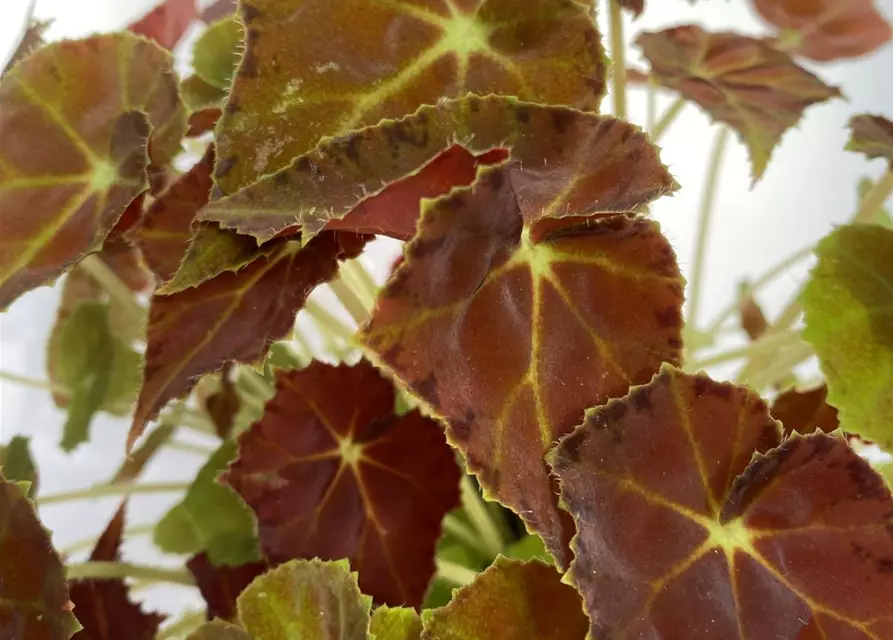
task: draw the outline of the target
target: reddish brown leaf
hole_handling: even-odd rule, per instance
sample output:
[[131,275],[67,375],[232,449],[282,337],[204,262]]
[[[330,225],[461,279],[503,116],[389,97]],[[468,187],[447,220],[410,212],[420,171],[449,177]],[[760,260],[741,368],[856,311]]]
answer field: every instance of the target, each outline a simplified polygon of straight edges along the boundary
[[840,95],[839,90],[824,84],[819,78],[798,66],[788,54],[777,50],[762,40],[731,33],[709,33],[694,24],[638,36],[637,43],[652,66],[651,76],[658,84],[677,91],[698,104],[716,121],[726,123],[735,130],[750,152],[753,179],[758,180],[764,172],[772,152],[786,131],[797,124],[806,108]]
[[617,2],[622,7],[626,9],[638,17],[643,13],[645,6],[645,0],[612,0]]
[[314,287],[334,277],[339,259],[353,258],[359,254],[369,237],[339,232],[330,232],[321,235],[303,248],[296,242],[282,243],[240,271],[221,274],[197,287],[167,296],[154,295],[150,306],[145,368],[142,386],[127,445],[129,451],[149,420],[153,419],[168,401],[188,393],[201,375],[219,370],[225,363],[233,361],[251,363],[262,359],[272,342],[283,337],[292,329],[296,314]]
[[626,397],[590,411],[585,422],[549,455],[561,484],[562,502],[573,515],[578,528],[570,577],[581,591],[592,622],[592,635],[601,638],[697,638],[704,640],[739,638],[797,638],[811,620],[825,639],[887,638],[881,628],[893,618],[893,574],[888,567],[893,554],[893,500],[882,479],[843,440],[820,433],[781,441],[781,431],[762,400],[751,390],[666,368],[648,384],[632,390]]
[[239,5],[246,27],[246,46],[217,135],[219,158],[215,179],[223,194],[230,195],[263,176],[284,168],[296,157],[313,149],[323,136],[341,136],[364,126],[413,113],[419,106],[470,93],[510,95],[533,102],[596,110],[604,92],[606,68],[598,31],[591,15],[591,3],[562,0],[415,0],[411,2],[371,2],[367,0],[304,0],[300,4],[287,0],[250,0]]
[[219,108],[207,108],[194,112],[189,116],[188,127],[186,134],[187,137],[197,137],[214,129],[222,113]]
[[[484,169],[476,185],[426,205],[416,238],[405,248],[406,259],[383,290],[370,323],[360,335],[363,343],[446,423],[449,441],[461,451],[486,490],[521,516],[530,529],[540,534],[560,564],[567,561],[565,546],[569,532],[556,505],[543,453],[560,437],[579,424],[585,408],[625,393],[630,385],[648,381],[663,361],[678,362],[682,345],[681,328],[682,282],[673,251],[654,223],[642,217],[615,215],[550,219],[526,226],[507,167]],[[611,160],[590,159],[586,166],[603,173],[596,179],[581,177],[569,210],[588,207],[592,201],[609,211],[627,195],[617,181],[663,172],[652,149],[625,123],[611,119],[603,125],[637,151],[629,156],[609,143],[591,145]]]
[[782,30],[781,43],[787,51],[819,61],[826,61],[863,56],[871,52],[888,42],[893,34],[890,25],[876,7],[874,0],[753,0],[754,6],[764,19]]
[[[45,31],[50,25],[50,21],[39,21],[29,17],[29,24],[22,36],[15,50],[7,62],[4,68],[0,69],[0,78],[4,75],[17,63],[25,58],[37,49],[45,44],[43,37]],[[33,10],[33,3],[31,6]]]
[[261,562],[245,564],[237,567],[219,566],[214,566],[204,552],[191,558],[186,565],[188,569],[195,579],[197,585],[207,605],[207,619],[212,620],[216,618],[232,621],[237,618],[236,599],[247,586],[257,577],[267,571],[269,565]]
[[144,292],[151,288],[154,282],[151,272],[144,266],[141,252],[122,237],[109,237],[98,256],[119,279],[132,291],[138,293]]
[[334,367],[317,361],[300,371],[277,371],[277,394],[268,402],[263,418],[239,437],[239,457],[222,478],[239,493],[257,514],[261,544],[267,558],[277,563],[295,558],[350,559],[352,568],[358,572],[361,592],[390,605],[420,606],[434,571],[435,544],[440,535],[443,516],[458,504],[460,470],[438,424],[415,411],[399,417],[394,414],[394,388],[368,362],[362,361],[356,365]]
[[195,0],[164,0],[141,19],[129,26],[129,30],[155,40],[163,47],[167,49],[173,49],[191,24],[198,16],[198,11]]
[[205,402],[205,407],[213,422],[218,436],[222,439],[228,438],[233,428],[235,418],[241,406],[241,401],[235,386],[230,377],[232,366],[230,362],[224,366],[221,374],[221,385],[219,390],[207,398]]
[[631,67],[626,69],[626,78],[628,83],[633,84],[640,84],[647,85],[649,81],[649,77],[648,73]]
[[[122,578],[108,579],[74,580],[70,585],[71,598],[74,603],[76,617],[84,628],[74,635],[74,640],[153,640],[165,616],[144,613],[140,606],[131,602],[128,594],[129,590]],[[126,502],[122,504],[98,541],[90,557],[90,561],[118,561],[124,527]]]
[[883,116],[866,115],[854,116],[850,121],[851,135],[847,149],[863,153],[870,159],[883,158],[889,162],[893,170],[893,122]]
[[214,148],[211,144],[201,160],[175,182],[153,202],[137,225],[128,233],[128,237],[140,248],[147,264],[160,282],[168,282],[177,271],[189,246],[193,233],[193,224],[198,210],[206,204],[212,184],[211,178],[214,162]]
[[216,22],[234,13],[237,8],[237,0],[216,0],[201,13],[201,19],[208,23]]
[[753,296],[752,287],[747,283],[743,283],[741,287],[738,304],[738,310],[741,328],[745,331],[751,341],[757,340],[765,333],[769,326],[762,309]]
[[794,432],[805,435],[818,430],[829,434],[839,428],[838,411],[826,403],[827,388],[824,384],[811,390],[803,391],[792,389],[778,396],[772,405],[771,412],[773,416],[782,423],[785,435],[789,436]]

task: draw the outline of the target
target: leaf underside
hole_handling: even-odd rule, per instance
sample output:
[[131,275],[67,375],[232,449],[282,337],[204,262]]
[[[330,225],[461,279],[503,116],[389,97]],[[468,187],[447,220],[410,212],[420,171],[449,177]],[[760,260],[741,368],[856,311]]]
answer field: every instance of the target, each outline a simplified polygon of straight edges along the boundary
[[852,118],[850,122],[851,134],[847,149],[863,153],[870,159],[882,158],[887,160],[891,168],[893,168],[893,122],[882,116],[864,114]]

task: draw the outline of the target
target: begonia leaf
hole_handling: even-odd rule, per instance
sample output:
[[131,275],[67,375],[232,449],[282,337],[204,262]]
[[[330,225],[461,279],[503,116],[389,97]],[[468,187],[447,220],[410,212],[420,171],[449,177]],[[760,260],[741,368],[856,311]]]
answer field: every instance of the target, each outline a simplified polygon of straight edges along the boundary
[[659,32],[642,34],[636,39],[645,57],[651,64],[651,77],[658,84],[677,91],[703,108],[714,121],[729,124],[749,150],[754,182],[762,177],[773,151],[786,131],[798,123],[807,107],[841,95],[838,89],[825,85],[819,78],[797,65],[789,54],[777,50],[765,41],[732,33],[710,33],[695,25],[686,25]]
[[781,41],[786,51],[818,61],[827,61],[858,57],[868,54],[888,42],[893,34],[890,25],[875,5],[875,0],[753,0],[754,7],[764,19],[782,30]]
[[893,377],[893,324],[891,320],[893,301],[893,230],[876,225],[854,224],[838,228],[820,242],[816,251],[818,261],[801,296],[805,317],[804,339],[815,349],[828,387],[827,402],[838,410],[841,426],[847,432],[861,435],[888,450],[893,450],[893,388],[889,382]]
[[208,23],[212,23],[233,14],[237,8],[237,0],[217,0],[206,6],[201,15],[201,19]]
[[192,75],[181,82],[179,87],[184,105],[194,114],[209,109],[215,109],[219,111],[224,104],[228,95],[226,91],[212,85],[197,75]]
[[150,432],[142,442],[125,460],[121,465],[113,478],[111,483],[124,483],[137,479],[148,463],[163,446],[167,444],[174,433],[176,427],[171,423],[161,423]]
[[188,393],[201,375],[219,370],[228,362],[252,363],[262,359],[271,343],[285,336],[293,327],[296,313],[314,288],[332,278],[336,272],[339,260],[356,257],[370,238],[343,232],[326,232],[302,248],[299,242],[283,242],[238,272],[226,272],[198,286],[168,296],[156,295],[151,300],[143,382],[128,440],[129,450],[151,420],[168,401]]
[[371,600],[358,589],[356,574],[351,574],[347,561],[325,562],[315,559],[302,561],[295,560],[282,565],[257,578],[238,598],[239,617],[245,629],[259,640],[325,639],[354,640],[367,640]]
[[470,93],[514,95],[523,100],[597,110],[605,85],[606,66],[598,32],[588,3],[562,0],[412,0],[408,2],[369,2],[365,0],[340,0],[336,5],[328,0],[249,0],[239,6],[246,28],[246,47],[217,136],[219,158],[215,179],[223,194],[230,195],[264,175],[283,169],[292,159],[313,149],[323,136],[340,136],[358,128],[414,112],[419,106]]
[[400,417],[393,414],[395,390],[366,360],[352,366],[333,366],[316,361],[300,371],[277,371],[277,394],[268,402],[263,418],[239,437],[239,455],[224,478],[239,493],[257,514],[262,550],[272,563],[296,558],[349,559],[358,573],[361,590],[381,603],[419,607],[435,570],[434,554],[444,515],[458,504],[459,467],[439,425],[415,411]]
[[870,159],[881,158],[886,159],[893,169],[893,122],[883,116],[869,115],[865,114],[853,117],[850,122],[851,134],[847,149],[863,153]]
[[7,481],[0,472],[0,575],[0,628],[7,637],[19,640],[68,640],[80,628],[73,614],[61,561],[51,544],[49,535],[38,520],[34,507],[19,483]]
[[209,84],[223,91],[228,91],[231,84],[233,75],[240,58],[240,50],[243,38],[242,26],[235,17],[229,17],[210,25],[201,35],[194,46],[192,63],[196,74]]
[[422,636],[423,640],[585,640],[589,625],[579,593],[571,586],[562,583],[561,576],[554,567],[538,561],[523,562],[500,557],[471,584],[455,592],[451,604],[439,609],[423,612],[424,630]]
[[173,49],[180,40],[194,19],[198,18],[198,11],[196,0],[163,0],[143,17],[128,27],[131,32],[143,35],[156,41],[166,49]]
[[28,497],[33,500],[38,490],[39,480],[36,466],[31,455],[29,446],[30,438],[18,435],[12,437],[7,445],[0,445],[0,471],[8,481],[17,482],[25,482],[29,483]]
[[181,502],[174,506],[157,524],[154,531],[154,542],[162,550],[169,553],[186,554],[205,553],[213,565],[238,566],[260,560],[256,523],[253,513],[230,487],[218,482],[218,476],[236,455],[237,447],[235,441],[227,441],[215,452],[203,466]]
[[[47,21],[41,21],[33,19],[33,11],[32,11],[28,18],[28,26],[22,35],[17,46],[3,68],[0,68],[0,78],[4,75],[17,63],[25,58],[37,49],[45,44],[44,37],[44,33],[51,23]],[[30,8],[33,9],[33,3]]]
[[222,113],[221,109],[213,107],[203,108],[190,114],[187,128],[186,137],[198,137],[214,129]]
[[[450,164],[437,170],[438,156],[458,141],[469,150],[484,156],[477,164],[492,164],[486,152],[504,154],[497,149],[508,148],[511,154],[511,179],[525,218],[630,209],[676,187],[642,134],[620,121],[563,107],[552,107],[519,102],[515,98],[470,96],[462,99],[441,101],[438,105],[421,107],[415,114],[327,141],[309,153],[297,158],[286,168],[229,197],[211,201],[198,218],[219,223],[264,241],[291,226],[300,224],[305,234],[314,234],[339,219],[338,228],[368,229],[406,240],[415,232],[417,207],[392,207],[382,187],[417,173],[421,176],[434,169],[422,182],[427,198],[446,193],[451,174],[457,175],[455,187],[472,181]],[[647,159],[636,165],[635,173],[619,173],[620,164],[635,162],[642,153]]]
[[190,634],[186,640],[258,640],[240,627],[222,620],[215,620],[204,625]]
[[[132,603],[129,597],[129,589],[121,578],[75,580],[70,583],[71,598],[75,606],[75,615],[84,628],[74,635],[74,640],[153,640],[164,617],[160,615],[144,613],[140,605]],[[120,560],[120,548],[124,531],[125,513],[125,502],[119,509],[99,539],[90,557],[90,561],[111,562]]]
[[98,251],[128,205],[147,187],[146,164],[146,140],[151,131],[151,161],[163,167],[178,150],[187,119],[178,96],[169,55],[153,43],[128,33],[122,33],[54,43],[39,50],[16,66],[0,82],[0,292],[0,309],[26,291],[52,280],[90,252]]
[[839,428],[838,411],[826,403],[827,388],[824,384],[812,389],[805,390],[791,389],[781,394],[776,398],[771,407],[771,413],[773,417],[781,422],[786,436],[794,432],[804,435],[811,433],[817,430],[830,434]]
[[748,283],[742,283],[740,290],[738,304],[738,313],[740,325],[751,341],[755,341],[764,335],[769,327],[769,323],[765,316],[761,306],[755,299],[751,285]]
[[[205,399],[204,404],[205,409],[214,424],[217,435],[222,439],[228,439],[235,425],[235,420],[241,408],[242,403],[235,385],[230,376],[232,365],[225,365],[221,373],[220,388]],[[281,343],[274,343],[271,347],[271,353],[276,346]]]
[[186,566],[194,578],[203,598],[207,605],[207,619],[220,618],[226,620],[233,620],[237,619],[236,598],[254,579],[267,571],[269,567],[265,562],[253,562],[234,567],[224,566],[215,566],[205,552],[195,556],[188,561]]
[[893,573],[886,568],[893,553],[890,525],[893,501],[880,476],[841,439],[821,433],[784,439],[763,401],[751,390],[665,367],[649,384],[632,389],[628,396],[591,410],[584,423],[549,455],[561,486],[562,503],[574,517],[578,533],[573,542],[575,557],[568,576],[582,593],[592,623],[591,632],[597,638],[699,638],[704,640],[736,638],[884,638],[893,614]]
[[419,640],[422,628],[421,619],[414,609],[401,607],[394,608],[383,605],[375,609],[372,616],[370,626],[370,636],[376,640]]
[[[417,237],[405,248],[406,259],[381,292],[376,309],[359,338],[375,357],[447,424],[447,435],[487,492],[521,516],[530,530],[540,533],[561,567],[567,560],[565,545],[570,532],[557,506],[543,453],[581,421],[585,408],[623,394],[631,384],[647,382],[663,362],[679,362],[682,343],[682,281],[672,249],[653,221],[623,214],[543,220],[527,226],[513,186],[510,168],[487,168],[474,186],[425,204]],[[594,203],[608,211],[628,205],[627,192],[658,194],[672,182],[649,147],[627,124],[612,119],[603,124],[608,139],[622,142],[592,142],[586,151],[597,149],[584,166],[597,175],[583,174],[576,182],[568,206],[570,213]],[[656,176],[649,185],[634,184],[640,176]]]

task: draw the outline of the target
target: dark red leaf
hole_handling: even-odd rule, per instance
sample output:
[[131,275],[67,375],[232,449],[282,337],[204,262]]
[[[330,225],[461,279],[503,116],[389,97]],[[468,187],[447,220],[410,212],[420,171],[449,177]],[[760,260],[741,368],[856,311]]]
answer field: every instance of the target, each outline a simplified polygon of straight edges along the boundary
[[141,19],[129,26],[129,30],[155,40],[166,49],[173,49],[180,40],[190,25],[199,16],[195,0],[164,0]]
[[245,564],[237,567],[221,566],[213,566],[205,552],[192,557],[188,562],[186,566],[193,576],[204,600],[207,604],[207,620],[218,618],[231,621],[235,620],[237,615],[236,604],[236,598],[255,578],[267,571],[269,565],[261,562]]
[[211,107],[194,112],[189,116],[186,137],[197,137],[209,131],[213,131],[222,113],[220,109]]
[[838,411],[826,403],[827,388],[825,384],[810,390],[802,391],[792,389],[778,396],[772,405],[771,410],[772,415],[782,423],[785,435],[789,436],[794,432],[806,435],[818,430],[829,434],[839,428]]
[[850,122],[851,134],[847,149],[863,153],[870,159],[882,158],[887,160],[893,170],[893,122],[882,116],[864,114],[853,117]]
[[231,363],[226,363],[221,373],[221,388],[205,400],[205,407],[213,422],[218,436],[223,439],[228,438],[232,430],[235,418],[241,406],[241,402],[234,383],[229,376],[232,368]]

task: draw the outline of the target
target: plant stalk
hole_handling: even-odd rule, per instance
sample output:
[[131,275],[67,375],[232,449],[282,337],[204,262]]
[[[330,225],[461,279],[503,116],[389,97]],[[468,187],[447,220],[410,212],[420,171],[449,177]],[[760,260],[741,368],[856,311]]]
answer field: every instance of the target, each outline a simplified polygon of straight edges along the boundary
[[768,350],[776,350],[782,347],[788,347],[803,342],[798,331],[787,331],[765,336],[749,344],[694,361],[684,368],[688,371],[695,371],[730,362]]
[[37,502],[40,506],[82,500],[87,500],[112,496],[123,496],[137,494],[170,493],[185,492],[190,487],[190,483],[150,483],[142,484],[120,483],[110,483],[73,491],[47,495],[38,497]]
[[342,305],[347,311],[358,327],[363,325],[369,317],[369,312],[361,299],[346,283],[340,275],[329,283],[329,286]]
[[613,99],[613,116],[622,119],[626,119],[626,77],[625,44],[623,28],[623,19],[621,7],[616,0],[608,0],[609,10],[612,65]]
[[[95,545],[97,541],[96,537],[83,538],[60,550],[60,555],[64,557],[73,555],[80,552],[92,549]],[[155,528],[155,524],[145,524],[143,525],[138,525],[125,529],[124,533],[124,537],[128,539],[132,537],[147,535],[151,534]]]
[[654,126],[649,130],[652,143],[656,143],[665,134],[669,127],[676,119],[688,102],[683,98],[679,96],[663,114]]
[[467,475],[462,478],[460,486],[462,504],[467,515],[476,529],[482,548],[486,552],[488,559],[494,558],[502,551],[504,543],[499,528],[494,521],[493,517],[482,495],[472,483],[471,478]]
[[127,578],[146,579],[190,586],[195,584],[191,574],[186,570],[137,565],[128,563],[92,561],[88,562],[71,564],[66,567],[66,572],[68,580],[89,579],[123,579]]
[[478,575],[476,571],[455,563],[437,558],[436,563],[438,576],[458,586],[465,586],[472,583]]
[[345,341],[348,345],[352,344],[355,332],[339,319],[321,305],[312,300],[307,300],[303,308],[314,321],[322,334]]
[[54,393],[64,394],[68,394],[68,389],[61,385],[55,384],[50,381],[42,380],[6,371],[0,371],[0,381],[5,381],[10,382],[34,389],[50,391]]

